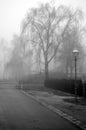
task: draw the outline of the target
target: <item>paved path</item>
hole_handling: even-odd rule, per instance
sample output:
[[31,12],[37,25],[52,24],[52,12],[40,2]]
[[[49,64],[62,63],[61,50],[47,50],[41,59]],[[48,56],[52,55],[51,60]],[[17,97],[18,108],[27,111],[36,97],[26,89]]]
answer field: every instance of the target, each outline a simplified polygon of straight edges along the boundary
[[78,130],[78,128],[77,128],[73,125],[64,119],[52,112],[48,109],[44,107],[37,102],[33,100],[33,99],[28,96],[25,95],[19,91],[20,90],[15,89],[14,84],[10,83],[12,84],[1,83],[0,86],[0,130]]

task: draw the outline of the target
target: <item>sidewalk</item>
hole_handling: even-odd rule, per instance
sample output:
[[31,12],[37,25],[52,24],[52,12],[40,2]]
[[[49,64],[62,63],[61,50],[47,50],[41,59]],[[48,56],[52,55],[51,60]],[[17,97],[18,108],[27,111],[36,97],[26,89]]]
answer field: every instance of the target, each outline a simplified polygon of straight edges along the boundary
[[81,129],[86,130],[86,106],[72,104],[72,103],[65,102],[64,99],[71,98],[75,98],[71,95],[61,94],[58,95],[53,93],[54,92],[48,91],[41,91],[33,90],[30,90],[26,91],[22,91],[24,92],[30,96],[34,99],[36,100],[43,105],[47,107],[58,114],[64,118],[68,120],[74,124],[80,127]]

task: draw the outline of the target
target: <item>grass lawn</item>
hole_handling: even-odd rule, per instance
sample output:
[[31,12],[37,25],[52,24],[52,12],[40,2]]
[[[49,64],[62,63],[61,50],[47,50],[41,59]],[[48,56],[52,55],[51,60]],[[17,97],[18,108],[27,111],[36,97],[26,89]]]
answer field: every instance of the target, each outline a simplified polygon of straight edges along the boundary
[[81,98],[77,98],[77,101],[75,98],[65,99],[63,100],[66,102],[72,103],[77,105],[81,105],[86,106],[86,98],[79,97]]

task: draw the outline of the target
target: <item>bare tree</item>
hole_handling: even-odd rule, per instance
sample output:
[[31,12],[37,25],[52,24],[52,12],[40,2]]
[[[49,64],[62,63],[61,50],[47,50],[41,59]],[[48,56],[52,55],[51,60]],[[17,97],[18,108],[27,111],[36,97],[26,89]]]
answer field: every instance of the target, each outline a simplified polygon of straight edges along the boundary
[[64,6],[59,6],[61,7],[56,8],[52,6],[48,3],[43,5],[42,4],[39,8],[35,8],[31,9],[29,13],[28,13],[26,18],[24,22],[23,21],[23,25],[22,32],[23,34],[28,36],[28,41],[33,45],[31,46],[38,47],[38,49],[40,45],[41,51],[40,49],[41,60],[44,61],[45,67],[45,79],[48,79],[48,71],[50,62],[52,61],[58,51],[58,49],[60,45],[63,41],[63,38],[66,31],[71,22],[74,18],[75,12],[73,14],[70,10],[70,9]]
[[[74,62],[73,51],[76,47],[79,51],[79,56],[80,54],[79,58],[82,54],[83,55],[84,52],[83,47],[81,43],[81,38],[83,37],[81,37],[79,28],[77,28],[76,26],[74,27],[70,30],[68,30],[65,34],[64,40],[62,46],[61,51],[60,49],[60,54],[59,59],[61,63],[61,64],[66,71],[66,73],[67,77],[69,72],[72,78],[72,76],[74,66]],[[79,60],[80,62],[80,59]]]
[[10,60],[6,63],[5,70],[8,70],[10,74],[10,76],[15,77],[13,78],[19,79],[26,75],[26,74],[30,73],[31,65],[31,57],[30,59],[31,55],[31,51],[27,51],[29,50],[29,47],[27,45],[26,40],[23,36],[23,39],[21,36],[15,35],[14,35],[12,40],[11,42],[13,46],[12,52],[10,58]]
[[12,41],[13,47],[14,45],[12,52],[10,60],[8,61],[6,65],[6,69],[9,70],[10,76],[12,76],[12,77],[17,79],[17,81],[19,77],[20,78],[22,76],[23,72],[23,63],[20,53],[20,49],[19,36],[15,35],[14,36]]

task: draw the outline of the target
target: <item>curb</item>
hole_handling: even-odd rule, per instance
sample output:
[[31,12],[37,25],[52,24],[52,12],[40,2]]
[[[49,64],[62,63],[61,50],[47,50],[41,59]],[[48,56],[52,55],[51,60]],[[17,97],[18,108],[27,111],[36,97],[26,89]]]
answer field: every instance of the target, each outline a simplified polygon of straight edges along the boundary
[[41,100],[39,99],[36,97],[35,97],[28,93],[22,90],[21,90],[24,94],[30,97],[38,102],[42,105],[46,107],[57,114],[58,114],[65,119],[69,121],[73,124],[82,129],[82,130],[86,130],[86,125],[84,125],[81,121],[76,119],[62,111],[58,109],[53,106],[48,104],[43,101],[39,101]]

